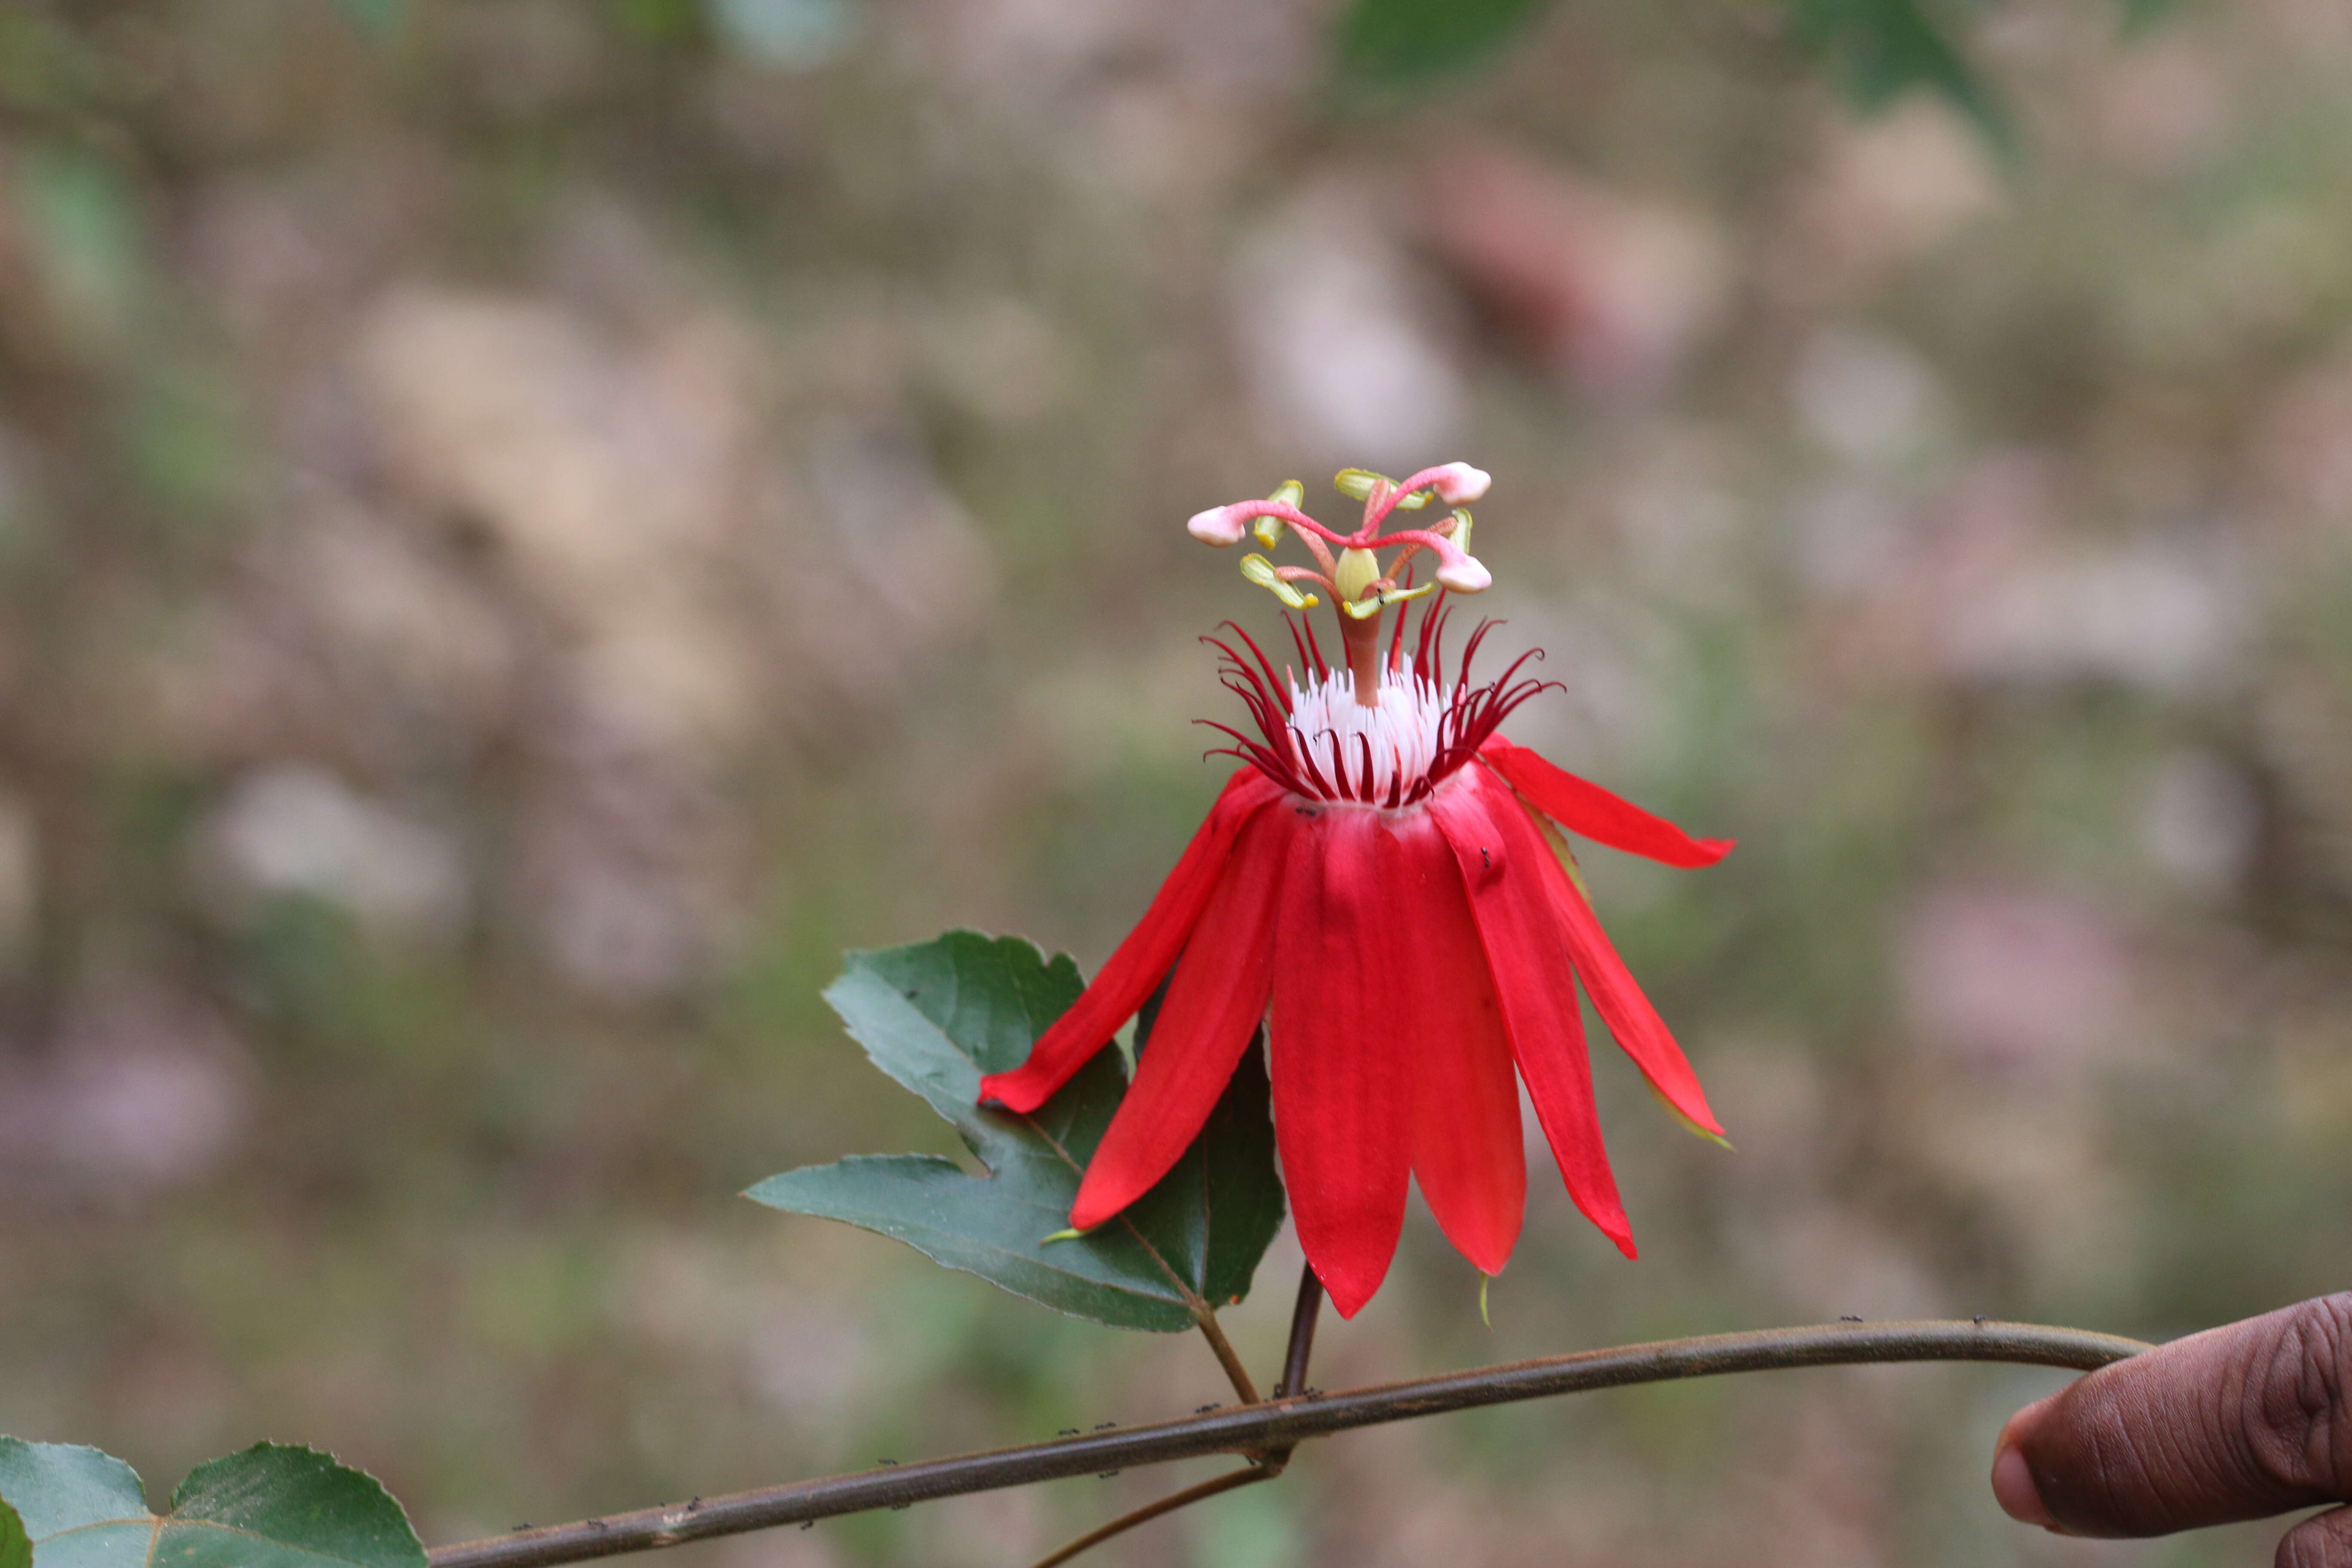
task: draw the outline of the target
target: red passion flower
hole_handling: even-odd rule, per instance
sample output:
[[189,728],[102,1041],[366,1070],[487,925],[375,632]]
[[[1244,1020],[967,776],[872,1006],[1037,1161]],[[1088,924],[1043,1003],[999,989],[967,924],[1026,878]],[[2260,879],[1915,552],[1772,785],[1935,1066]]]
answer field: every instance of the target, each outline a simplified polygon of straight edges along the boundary
[[[1155,1184],[1197,1135],[1269,1009],[1268,1048],[1277,1143],[1302,1249],[1340,1313],[1351,1316],[1376,1292],[1393,1258],[1412,1177],[1453,1244],[1486,1276],[1504,1268],[1521,1227],[1527,1173],[1516,1078],[1524,1081],[1574,1203],[1630,1258],[1635,1247],[1602,1145],[1583,1035],[1578,984],[1660,1098],[1698,1131],[1722,1136],[1690,1065],[1602,931],[1559,828],[1680,868],[1714,864],[1732,844],[1697,838],[1503,738],[1497,726],[1546,683],[1520,677],[1527,655],[1489,683],[1473,685],[1468,668],[1488,626],[1471,635],[1451,682],[1442,666],[1443,604],[1431,605],[1408,649],[1403,610],[1384,640],[1383,611],[1437,588],[1476,593],[1491,579],[1465,547],[1487,474],[1456,462],[1394,481],[1356,469],[1340,474],[1339,489],[1366,504],[1361,527],[1342,536],[1298,510],[1299,486],[1198,514],[1190,531],[1214,545],[1297,534],[1317,564],[1285,568],[1248,554],[1243,574],[1300,612],[1331,596],[1346,655],[1343,668],[1327,665],[1310,626],[1290,625],[1299,666],[1281,674],[1244,632],[1223,642],[1224,684],[1246,703],[1255,734],[1222,726],[1243,762],[1140,921],[1020,1068],[984,1079],[981,1098],[1028,1111],[1061,1087],[1167,979],[1169,987],[1133,1084],[1085,1173],[1069,1222],[1082,1231],[1105,1222]],[[1434,526],[1381,531],[1394,512],[1451,507]],[[1412,586],[1410,558],[1433,554],[1436,583]]]

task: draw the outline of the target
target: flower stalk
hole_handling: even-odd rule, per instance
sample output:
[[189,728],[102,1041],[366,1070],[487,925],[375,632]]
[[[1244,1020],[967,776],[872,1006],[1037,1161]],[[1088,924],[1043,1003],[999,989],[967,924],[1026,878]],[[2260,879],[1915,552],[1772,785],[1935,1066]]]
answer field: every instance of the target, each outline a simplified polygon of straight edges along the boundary
[[1287,1342],[1284,1370],[1276,1386],[1276,1398],[1305,1393],[1316,1328],[1326,1292],[1311,1266],[1303,1268]]

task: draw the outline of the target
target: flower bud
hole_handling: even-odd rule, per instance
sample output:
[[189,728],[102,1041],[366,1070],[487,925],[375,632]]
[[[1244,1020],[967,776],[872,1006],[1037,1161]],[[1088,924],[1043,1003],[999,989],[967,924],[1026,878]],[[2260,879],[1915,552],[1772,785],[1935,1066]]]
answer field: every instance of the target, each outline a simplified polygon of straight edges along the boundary
[[1463,462],[1452,462],[1434,470],[1432,486],[1441,500],[1450,506],[1477,500],[1486,493],[1491,483],[1491,477],[1487,472]]
[[1192,536],[1203,542],[1221,547],[1235,544],[1243,539],[1247,530],[1240,504],[1207,509],[1195,514],[1188,521],[1187,528]]

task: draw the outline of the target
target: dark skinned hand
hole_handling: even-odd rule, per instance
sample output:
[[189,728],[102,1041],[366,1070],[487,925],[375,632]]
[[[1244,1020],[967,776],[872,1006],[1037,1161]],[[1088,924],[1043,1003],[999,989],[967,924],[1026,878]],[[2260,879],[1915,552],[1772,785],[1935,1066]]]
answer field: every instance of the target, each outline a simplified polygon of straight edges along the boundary
[[[2004,1510],[2021,1521],[2080,1536],[2137,1537],[2263,1517],[2296,1509],[2352,1500],[2352,1291],[2189,1336],[2095,1373],[2011,1416],[1998,1442],[1992,1487]],[[2279,1542],[2277,1568],[2352,1568],[2352,1508],[2338,1507],[2298,1523]]]

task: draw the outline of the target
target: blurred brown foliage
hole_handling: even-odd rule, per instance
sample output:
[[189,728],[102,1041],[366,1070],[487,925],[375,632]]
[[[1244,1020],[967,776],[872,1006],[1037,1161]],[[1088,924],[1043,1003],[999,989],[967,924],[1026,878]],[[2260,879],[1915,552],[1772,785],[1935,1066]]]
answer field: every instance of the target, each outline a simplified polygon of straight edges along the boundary
[[[940,1129],[865,1067],[815,999],[839,950],[982,925],[1100,959],[1169,863],[1221,776],[1188,721],[1226,711],[1197,634],[1270,610],[1178,526],[1195,509],[1337,468],[1469,458],[1497,475],[1479,525],[1495,612],[1561,683],[1514,736],[1741,850],[1699,876],[1595,858],[1602,913],[1702,1068],[1740,1153],[1683,1138],[1612,1059],[1598,1069],[1644,1261],[1622,1264],[1545,1177],[1493,1309],[1422,1215],[1382,1298],[1323,1343],[1325,1385],[1604,1342],[1809,1318],[1991,1313],[2160,1336],[2344,1285],[2352,1250],[2352,27],[2321,0],[2196,6],[2126,38],[2102,7],[2029,0],[1986,8],[1971,44],[2017,110],[2029,156],[2008,173],[1937,102],[1852,119],[1786,44],[1738,8],[1578,0],[1489,69],[1422,100],[1365,100],[1331,84],[1323,7],[1217,0],[25,0],[0,29],[0,1431],[106,1446],[157,1479],[260,1436],[316,1443],[383,1475],[432,1540],[1158,1413],[1219,1396],[1204,1351],[1072,1325],[866,1237],[752,1211],[730,1195],[767,1172],[866,1148],[944,1148]],[[2035,1538],[2000,1519],[1980,1479],[1998,1419],[2046,1377],[1935,1370],[1824,1373],[1611,1396],[1363,1435],[1118,1550],[1135,1563],[2251,1562],[2248,1536],[2135,1549]],[[1139,1473],[689,1551],[685,1564],[1013,1563],[1166,1480]],[[1276,1356],[1295,1251],[1280,1245],[1234,1331],[1261,1364]]]

